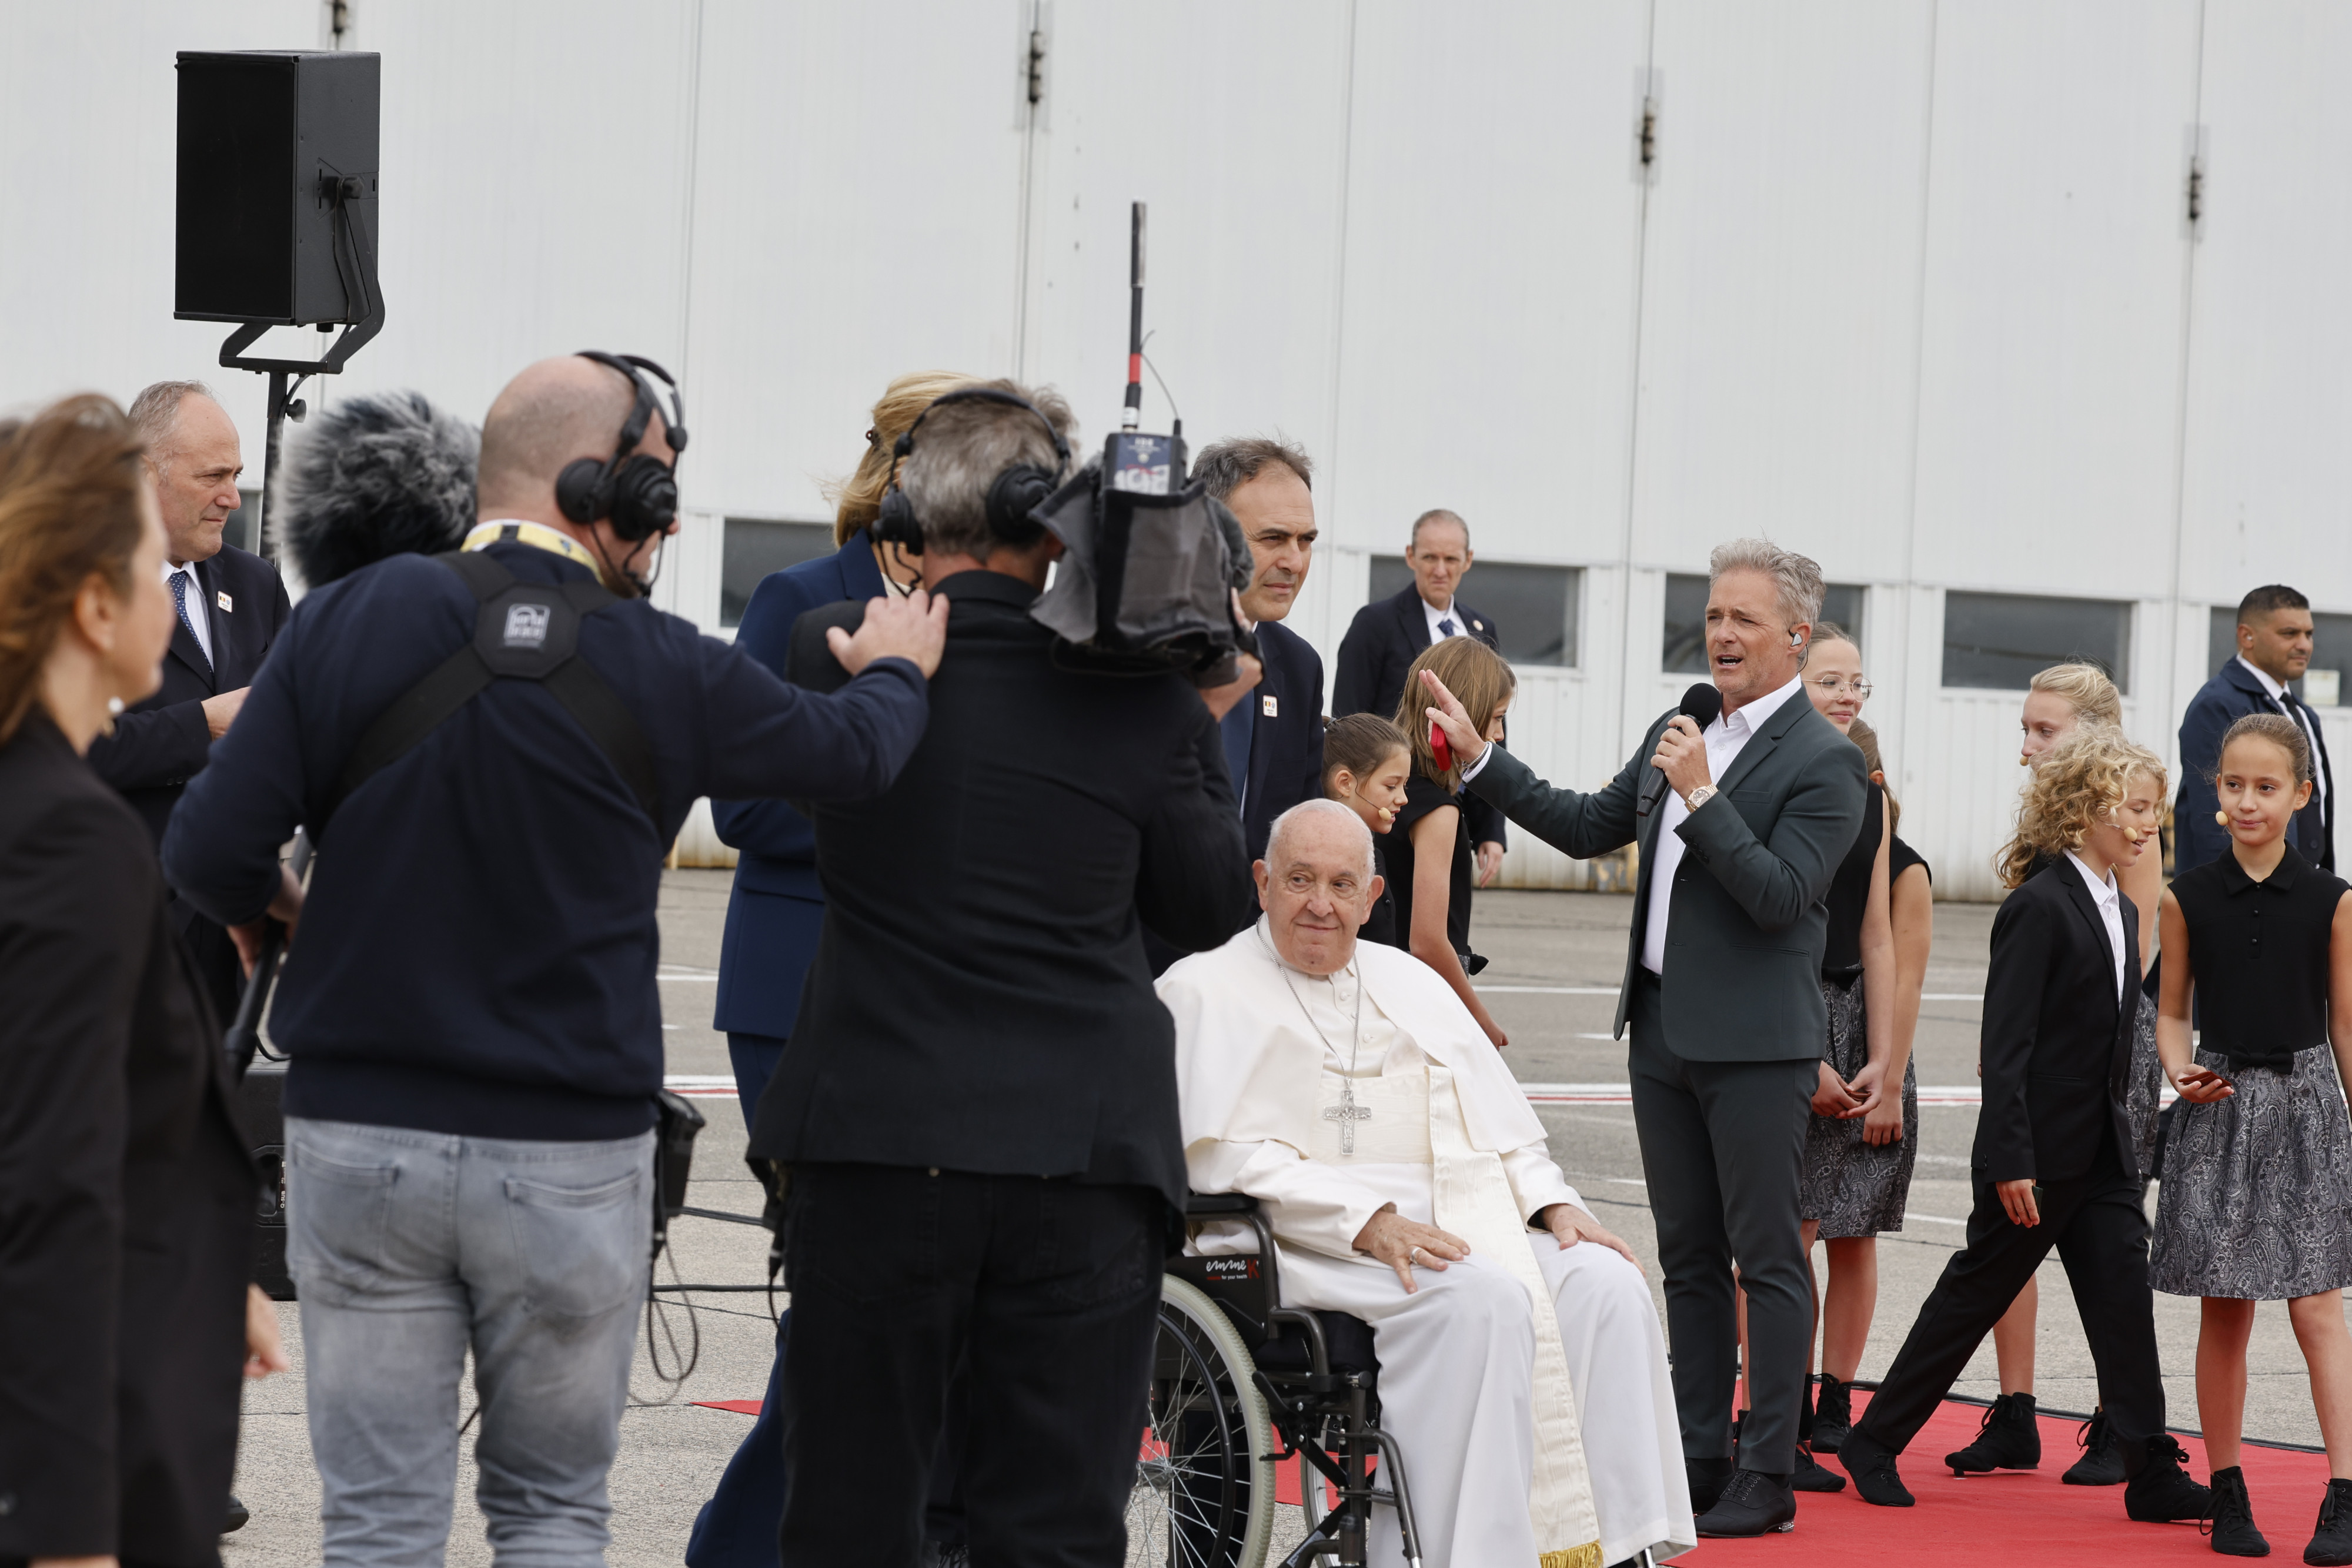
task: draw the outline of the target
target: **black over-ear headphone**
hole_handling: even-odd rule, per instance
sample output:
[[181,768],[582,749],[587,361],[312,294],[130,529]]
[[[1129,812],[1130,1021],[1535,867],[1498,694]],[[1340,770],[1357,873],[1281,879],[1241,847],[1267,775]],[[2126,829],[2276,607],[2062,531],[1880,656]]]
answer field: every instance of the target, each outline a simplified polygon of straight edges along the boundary
[[674,377],[656,362],[640,356],[583,350],[578,355],[615,370],[629,379],[635,395],[632,409],[621,430],[611,460],[582,458],[566,465],[556,479],[555,494],[562,515],[583,527],[608,518],[618,538],[634,544],[666,529],[676,517],[677,496],[673,469],[650,455],[635,451],[645,435],[657,403],[646,372],[669,386],[671,405],[666,434],[674,455],[687,449],[688,433],[683,421],[682,396]]
[[1061,431],[1029,401],[992,387],[969,387],[949,392],[932,402],[896,442],[893,450],[893,482],[882,499],[873,530],[877,542],[897,545],[907,555],[921,555],[924,546],[920,525],[896,474],[913,450],[915,434],[929,413],[948,403],[967,401],[988,401],[1026,410],[1037,418],[1054,443],[1058,466],[1052,472],[1025,462],[1003,469],[990,484],[985,505],[986,525],[992,537],[1017,549],[1034,542],[1044,529],[1028,514],[1050,497],[1072,462],[1070,449]]

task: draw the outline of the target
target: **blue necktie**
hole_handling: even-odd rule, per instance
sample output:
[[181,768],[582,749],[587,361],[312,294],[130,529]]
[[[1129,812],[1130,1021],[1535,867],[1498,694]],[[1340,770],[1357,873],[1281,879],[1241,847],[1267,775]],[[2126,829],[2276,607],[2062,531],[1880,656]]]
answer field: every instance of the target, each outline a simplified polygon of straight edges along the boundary
[[204,657],[209,670],[212,666],[208,654],[205,653],[203,640],[196,631],[190,614],[186,598],[188,580],[185,570],[176,570],[170,576],[170,583],[180,622],[190,631],[192,638],[195,641],[200,656]]
[[1443,637],[1449,638],[1456,634],[1457,629],[1451,617],[1447,616],[1439,620],[1438,630]]

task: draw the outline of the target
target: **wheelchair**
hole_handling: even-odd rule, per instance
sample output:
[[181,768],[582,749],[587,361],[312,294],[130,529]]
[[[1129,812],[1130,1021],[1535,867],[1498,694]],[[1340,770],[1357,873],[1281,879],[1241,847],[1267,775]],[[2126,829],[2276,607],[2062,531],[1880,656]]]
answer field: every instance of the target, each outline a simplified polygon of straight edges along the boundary
[[1187,1218],[1245,1220],[1256,1233],[1255,1255],[1171,1258],[1165,1276],[1150,1391],[1149,1417],[1128,1511],[1128,1563],[1139,1568],[1262,1568],[1282,1531],[1276,1521],[1278,1468],[1297,1459],[1305,1538],[1279,1560],[1285,1568],[1328,1563],[1362,1568],[1374,1506],[1394,1510],[1407,1561],[1417,1568],[1421,1559],[1404,1461],[1394,1438],[1381,1429],[1377,1364],[1370,1325],[1347,1314],[1282,1308],[1277,1256],[1268,1224],[1255,1200],[1245,1195],[1191,1195]]

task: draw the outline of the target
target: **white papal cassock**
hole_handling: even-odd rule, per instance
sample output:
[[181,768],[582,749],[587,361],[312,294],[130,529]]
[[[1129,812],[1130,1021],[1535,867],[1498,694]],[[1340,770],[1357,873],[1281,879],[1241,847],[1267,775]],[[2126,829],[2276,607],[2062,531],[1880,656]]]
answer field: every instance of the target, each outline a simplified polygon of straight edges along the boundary
[[[1194,1190],[1245,1192],[1260,1199],[1277,1241],[1284,1305],[1348,1312],[1373,1329],[1384,1421],[1403,1449],[1427,1568],[1600,1568],[1650,1548],[1664,1557],[1696,1542],[1663,1337],[1642,1273],[1615,1252],[1588,1241],[1568,1249],[1528,1221],[1550,1203],[1582,1204],[1546,1151],[1542,1127],[1498,1054],[1449,987],[1422,962],[1393,947],[1361,943],[1346,969],[1321,978],[1282,963],[1263,921],[1218,949],[1182,959],[1162,976],[1158,991],[1175,1018],[1182,1131]],[[1416,1293],[1406,1295],[1390,1267],[1355,1250],[1353,1238],[1386,1205],[1469,1240],[1471,1256],[1443,1270],[1415,1268]],[[1247,1228],[1227,1221],[1202,1230],[1193,1245],[1209,1254],[1253,1249]],[[1374,1561],[1402,1563],[1393,1515],[1379,1510]]]

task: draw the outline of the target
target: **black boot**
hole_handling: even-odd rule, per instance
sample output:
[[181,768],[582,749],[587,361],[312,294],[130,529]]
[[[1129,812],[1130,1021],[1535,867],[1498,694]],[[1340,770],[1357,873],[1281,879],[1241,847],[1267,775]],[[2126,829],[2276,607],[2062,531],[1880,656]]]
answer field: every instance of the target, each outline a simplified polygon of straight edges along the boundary
[[1849,1433],[1837,1456],[1842,1466],[1853,1477],[1859,1496],[1867,1503],[1884,1507],[1913,1507],[1916,1500],[1901,1480],[1896,1465],[1896,1453],[1873,1437],[1866,1427],[1857,1426]]
[[2142,1449],[2141,1463],[2133,1474],[2131,1445],[2121,1445],[2128,1478],[2126,1487],[2126,1515],[2135,1521],[2159,1522],[2209,1519],[2212,1516],[2213,1496],[2209,1488],[2195,1482],[2183,1468],[2188,1455],[2169,1434],[2159,1433],[2137,1446]]
[[2210,1544],[2216,1553],[2245,1557],[2264,1557],[2272,1548],[2254,1524],[2248,1489],[2241,1468],[2234,1466],[2211,1473]]
[[2102,1408],[2078,1429],[2077,1444],[2084,1450],[2080,1458],[2065,1471],[2062,1479],[2065,1485],[2106,1486],[2121,1484],[2126,1479],[2123,1459]]
[[1947,1455],[1946,1461],[1956,1476],[1990,1472],[1997,1469],[2027,1469],[2038,1468],[2042,1451],[2033,1395],[2021,1393],[1999,1396],[1984,1415],[1978,1437],[1964,1448]]
[[224,1534],[236,1531],[248,1523],[251,1517],[249,1511],[233,1493],[229,1498],[223,1531]]
[[1695,1514],[1704,1513],[1713,1507],[1732,1478],[1733,1463],[1730,1458],[1698,1458],[1685,1457],[1686,1480]]
[[1811,1445],[1816,1453],[1835,1454],[1852,1427],[1851,1398],[1852,1385],[1824,1373],[1821,1375]]
[[2326,1568],[2342,1568],[2352,1563],[2352,1480],[2332,1479],[2323,1498],[2314,1538],[2304,1552],[2304,1563]]
[[1696,1519],[1696,1531],[1701,1538],[1743,1538],[1791,1531],[1796,1512],[1794,1494],[1786,1478],[1748,1469],[1736,1470],[1717,1502]]
[[1795,1448],[1795,1468],[1789,1484],[1797,1491],[1832,1493],[1843,1491],[1847,1479],[1821,1465],[1806,1444],[1800,1442]]

